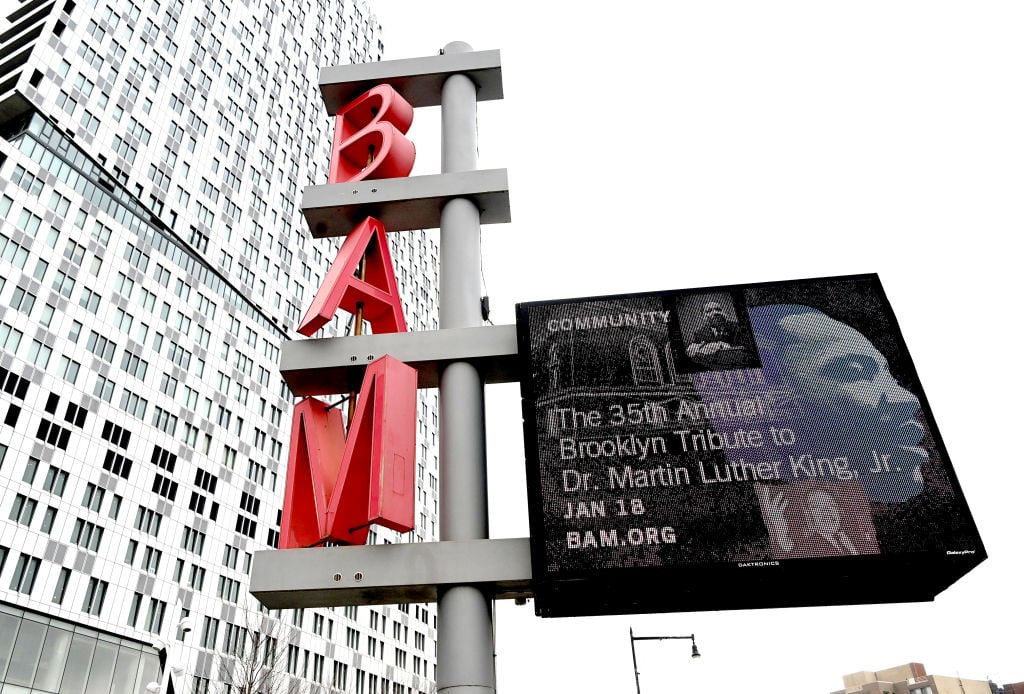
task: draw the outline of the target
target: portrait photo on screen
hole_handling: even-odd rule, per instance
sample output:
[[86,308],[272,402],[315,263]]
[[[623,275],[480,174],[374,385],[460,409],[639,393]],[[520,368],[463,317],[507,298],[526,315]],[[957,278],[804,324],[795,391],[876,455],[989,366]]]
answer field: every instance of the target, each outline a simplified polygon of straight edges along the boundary
[[717,292],[715,293],[684,295],[680,296],[676,310],[685,347],[682,352],[685,358],[685,371],[726,370],[760,366],[754,345],[750,325],[743,307],[741,293]]

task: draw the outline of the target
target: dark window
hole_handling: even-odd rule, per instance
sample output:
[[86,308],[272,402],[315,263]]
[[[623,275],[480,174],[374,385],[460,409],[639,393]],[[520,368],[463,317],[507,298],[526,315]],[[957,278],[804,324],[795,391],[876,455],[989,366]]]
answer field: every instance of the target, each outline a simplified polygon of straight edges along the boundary
[[241,495],[240,506],[241,509],[253,515],[259,515],[260,502],[257,498],[243,491]]
[[37,431],[36,438],[62,450],[67,450],[71,431],[45,419],[40,421]]
[[201,469],[197,469],[195,479],[194,481],[195,485],[210,493],[215,493],[218,479],[217,477],[206,471]]
[[177,459],[177,456],[164,449],[159,446],[155,446],[151,458],[151,462],[161,468],[169,472],[173,474]]
[[166,478],[161,475],[157,474],[154,479],[152,491],[172,501],[175,500],[178,487],[178,483]]
[[78,405],[72,403],[68,403],[64,417],[65,421],[77,427],[82,428],[86,420],[88,412],[86,409]]
[[251,538],[255,538],[256,526],[256,521],[253,519],[239,513],[236,520],[236,531]]
[[125,479],[128,479],[131,471],[132,461],[124,456],[109,450],[106,453],[104,461],[102,465],[103,469],[113,473]]
[[131,432],[107,420],[104,424],[102,432],[102,438],[125,450],[130,442]]
[[4,421],[6,425],[13,427],[16,426],[21,410],[19,406],[12,404],[9,407]]

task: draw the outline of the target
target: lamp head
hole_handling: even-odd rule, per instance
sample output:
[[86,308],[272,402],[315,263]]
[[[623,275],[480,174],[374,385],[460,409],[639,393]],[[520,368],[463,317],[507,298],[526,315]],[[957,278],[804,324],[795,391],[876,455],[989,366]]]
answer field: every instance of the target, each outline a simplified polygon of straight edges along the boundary
[[699,658],[700,654],[696,645],[696,644],[694,640],[692,647],[692,658]]

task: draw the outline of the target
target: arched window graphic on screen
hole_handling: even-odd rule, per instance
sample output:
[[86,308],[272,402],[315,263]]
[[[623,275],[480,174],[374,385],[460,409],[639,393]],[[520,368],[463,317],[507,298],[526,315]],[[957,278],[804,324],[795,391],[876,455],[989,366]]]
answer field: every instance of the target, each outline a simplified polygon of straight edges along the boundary
[[[984,558],[984,550],[936,429],[894,316],[876,275],[859,276],[532,303],[518,306],[533,564],[538,586],[538,614],[553,615],[871,602],[929,599]],[[901,589],[865,578],[888,566],[902,571],[926,559],[929,579]],[[798,589],[803,580],[842,586],[827,597]],[[735,571],[754,567],[762,570],[752,591]]]
[[661,368],[658,360],[655,346],[649,337],[645,335],[640,335],[630,340],[629,351],[635,385],[655,385],[663,383]]

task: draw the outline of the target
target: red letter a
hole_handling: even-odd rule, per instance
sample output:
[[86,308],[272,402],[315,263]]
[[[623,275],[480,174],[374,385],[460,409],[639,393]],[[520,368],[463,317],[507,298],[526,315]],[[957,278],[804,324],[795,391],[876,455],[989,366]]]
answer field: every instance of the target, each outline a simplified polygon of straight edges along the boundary
[[365,544],[370,524],[377,523],[404,533],[414,528],[415,503],[415,437],[417,373],[414,369],[388,355],[371,363],[367,369],[347,443],[341,413],[317,399],[309,398],[295,406],[279,548],[284,549],[315,546],[326,541]]
[[[373,325],[373,332],[379,334],[407,331],[391,258],[382,222],[368,216],[345,240],[310,307],[297,329],[300,334],[310,336],[330,320],[339,307],[351,313],[356,313],[356,303],[363,303],[364,317]],[[365,281],[357,277],[360,260],[365,256]]]

